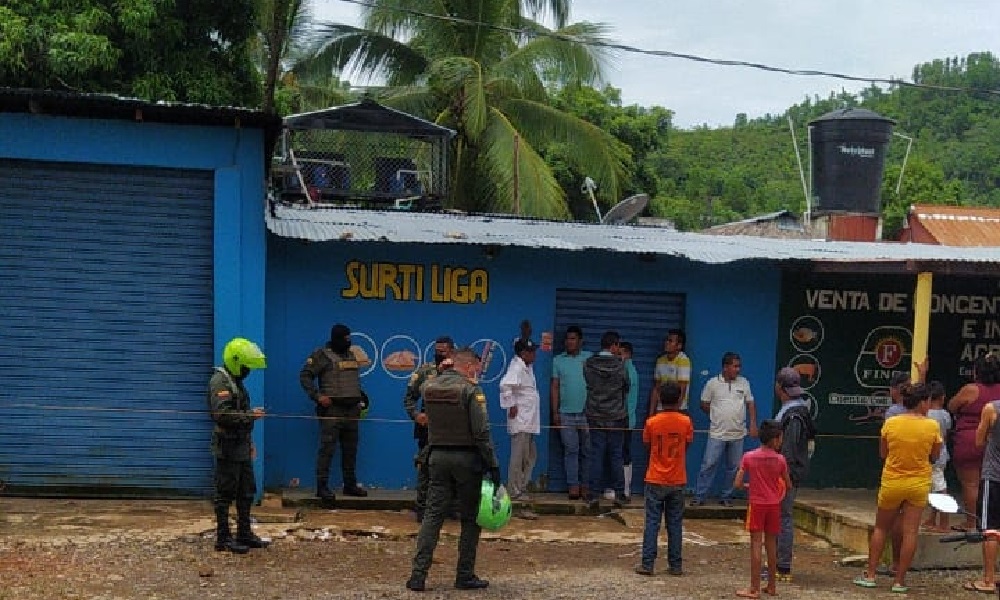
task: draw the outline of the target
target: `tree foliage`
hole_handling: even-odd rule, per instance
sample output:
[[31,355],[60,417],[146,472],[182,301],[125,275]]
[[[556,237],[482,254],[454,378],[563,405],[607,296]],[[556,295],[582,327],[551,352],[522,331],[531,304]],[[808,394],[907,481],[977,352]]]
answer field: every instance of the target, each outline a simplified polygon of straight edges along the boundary
[[253,0],[215,0],[209,3],[198,0],[6,0],[0,8],[0,85],[85,92],[107,92],[153,100],[171,100],[222,105],[258,105],[260,86],[249,48],[257,22]]
[[[584,42],[604,39],[606,26],[590,23],[568,23],[570,0],[497,0],[455,3],[429,3],[419,0],[377,0],[364,13],[364,28],[332,23],[323,30],[324,44],[314,58],[336,69],[354,68],[361,76],[384,77],[391,87],[380,100],[391,106],[426,117],[457,131],[453,149],[450,205],[469,210],[511,212],[560,219],[570,216],[563,190],[541,152],[550,142],[588,149],[565,157],[572,166],[600,181],[608,197],[618,197],[627,173],[629,149],[603,129],[555,106],[546,91],[546,76],[558,84],[578,81],[588,83],[599,81],[606,53],[599,47],[545,36],[511,33],[511,29],[548,32],[541,19],[549,14],[557,32]],[[399,9],[416,9],[434,14],[435,19]]]

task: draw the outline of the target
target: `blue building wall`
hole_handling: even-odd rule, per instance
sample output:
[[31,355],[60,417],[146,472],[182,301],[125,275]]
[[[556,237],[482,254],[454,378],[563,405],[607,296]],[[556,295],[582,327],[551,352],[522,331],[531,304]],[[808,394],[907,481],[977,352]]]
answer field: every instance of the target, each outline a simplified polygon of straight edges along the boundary
[[[557,288],[630,291],[662,291],[686,294],[687,349],[694,363],[692,399],[697,398],[707,377],[719,372],[723,352],[736,351],[744,357],[744,373],[752,383],[760,419],[772,414],[780,275],[776,265],[709,265],[665,256],[645,263],[636,256],[599,251],[580,252],[500,247],[491,257],[477,246],[335,242],[313,243],[271,236],[268,243],[267,330],[269,365],[265,395],[276,417],[265,422],[265,487],[285,487],[295,480],[304,487],[313,487],[317,429],[311,402],[300,389],[297,375],[308,352],[327,341],[331,325],[342,321],[356,333],[354,340],[370,354],[385,345],[386,354],[411,344],[411,337],[424,355],[437,335],[450,334],[460,346],[487,339],[496,340],[503,351],[496,354],[484,378],[494,436],[505,471],[510,445],[498,401],[498,384],[522,318],[532,321],[535,340],[553,327]],[[358,467],[359,481],[368,486],[395,488],[414,487],[412,424],[401,407],[407,372],[391,374],[376,361],[361,381],[374,403],[368,418],[362,425]],[[343,290],[351,288],[346,268],[353,261],[363,264],[418,265],[423,268],[424,298],[419,300],[397,280],[401,293],[409,291],[410,300],[345,298]],[[430,289],[433,266],[484,269],[489,275],[488,301],[467,303],[432,301]],[[548,390],[552,353],[538,352],[535,371],[542,397],[542,427],[548,425]],[[707,417],[695,409],[696,440],[688,455],[688,470],[692,485],[704,449]],[[548,438],[544,431],[538,442],[539,458],[534,477],[548,470]],[[339,477],[339,458],[335,457],[333,477]]]
[[[237,335],[264,341],[265,226],[263,218],[264,204],[264,132],[258,129],[175,125],[96,119],[84,119],[39,115],[0,113],[0,156],[15,159],[211,170],[215,173],[215,195],[214,354],[221,363],[221,350],[229,339]],[[249,377],[247,384],[252,397],[259,398],[263,395],[264,377]],[[262,427],[255,432],[260,444]],[[262,474],[259,460],[256,469]]]

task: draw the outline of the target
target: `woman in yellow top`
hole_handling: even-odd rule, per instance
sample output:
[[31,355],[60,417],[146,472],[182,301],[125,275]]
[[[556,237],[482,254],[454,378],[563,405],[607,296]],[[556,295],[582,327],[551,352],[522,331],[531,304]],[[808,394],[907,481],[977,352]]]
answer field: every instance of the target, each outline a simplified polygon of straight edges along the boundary
[[887,533],[899,527],[901,536],[891,592],[906,593],[905,576],[915,551],[921,515],[926,505],[931,485],[931,466],[937,459],[943,444],[937,422],[926,416],[929,406],[929,394],[925,384],[903,385],[903,405],[908,411],[885,420],[880,437],[880,454],[884,462],[877,504],[876,522],[870,541],[868,565],[865,573],[854,580],[855,585],[863,587],[876,587],[876,568],[884,549]]

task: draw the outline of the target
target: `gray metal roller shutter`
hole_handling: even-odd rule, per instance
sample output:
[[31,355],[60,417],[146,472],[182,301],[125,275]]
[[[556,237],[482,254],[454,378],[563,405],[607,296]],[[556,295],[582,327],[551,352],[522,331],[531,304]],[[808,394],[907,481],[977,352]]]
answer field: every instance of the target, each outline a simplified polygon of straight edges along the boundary
[[[637,427],[641,427],[641,419],[647,410],[653,371],[657,356],[662,352],[665,333],[672,328],[683,328],[685,317],[685,295],[672,293],[596,290],[558,289],[556,293],[555,328],[555,353],[563,352],[563,338],[567,327],[576,324],[584,331],[584,348],[593,352],[599,351],[601,334],[613,329],[634,346],[633,361],[638,372],[639,390],[637,413]],[[549,444],[549,490],[560,491],[566,489],[561,440],[557,431],[552,431]],[[632,432],[633,477],[632,484],[633,492],[641,492],[643,475],[648,461],[641,442],[641,432]]]
[[56,496],[180,496],[205,494],[211,489],[210,424],[205,408],[205,392],[213,357],[213,222],[214,173],[205,171],[4,160],[0,165],[0,477],[14,493]]

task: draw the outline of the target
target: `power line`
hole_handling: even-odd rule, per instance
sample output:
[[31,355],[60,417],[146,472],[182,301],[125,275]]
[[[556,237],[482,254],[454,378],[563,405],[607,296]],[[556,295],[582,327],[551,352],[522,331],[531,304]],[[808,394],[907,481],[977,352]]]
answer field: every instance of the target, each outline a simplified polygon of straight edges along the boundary
[[537,37],[546,37],[588,46],[612,49],[634,54],[680,59],[721,66],[741,67],[783,74],[831,78],[855,82],[876,83],[937,91],[987,94],[1000,97],[1000,90],[916,83],[900,79],[858,76],[812,69],[793,69],[747,61],[712,58],[692,54],[661,50],[646,49],[619,43],[596,40],[584,40],[555,32],[520,29],[447,15],[443,15],[402,7],[381,7],[369,0],[337,0],[369,8],[382,8],[406,14],[464,25],[484,27],[520,36]]

